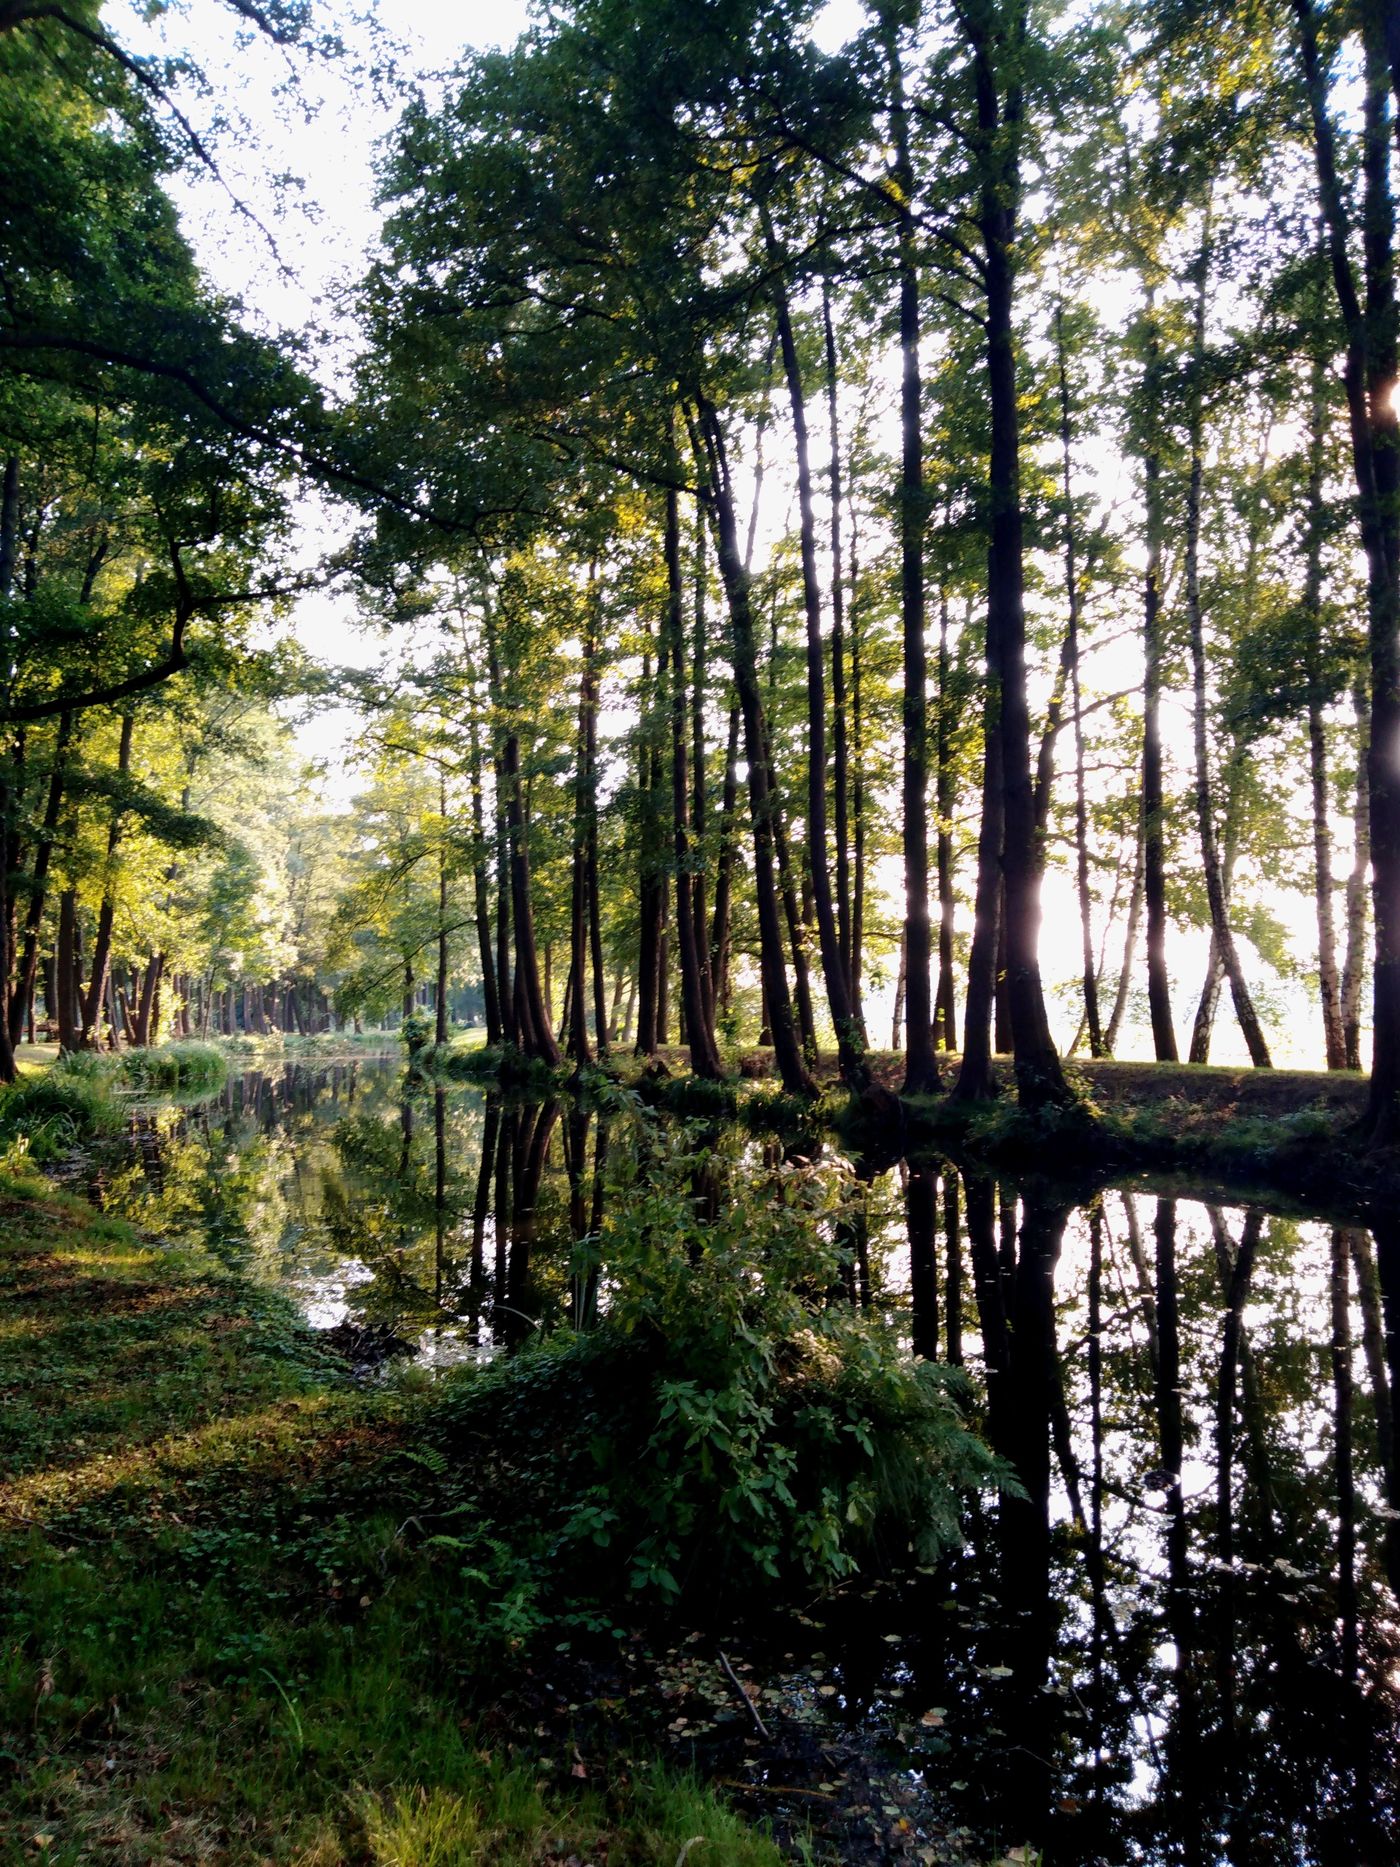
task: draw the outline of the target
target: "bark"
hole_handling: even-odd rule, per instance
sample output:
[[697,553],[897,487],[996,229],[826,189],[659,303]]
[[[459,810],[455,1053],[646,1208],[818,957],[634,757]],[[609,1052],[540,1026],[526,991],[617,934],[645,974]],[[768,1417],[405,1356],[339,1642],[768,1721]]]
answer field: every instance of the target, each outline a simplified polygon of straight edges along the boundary
[[1313,821],[1314,893],[1318,933],[1319,983],[1326,1060],[1329,1071],[1347,1067],[1335,920],[1333,854],[1330,819],[1327,750],[1322,701],[1323,562],[1326,413],[1325,365],[1320,355],[1313,359],[1310,381],[1310,419],[1305,582],[1303,604],[1308,637],[1309,681],[1308,728],[1310,785]]
[[[1207,969],[1194,1021],[1188,1061],[1202,1064],[1208,1062],[1211,1038],[1221,987],[1226,977],[1223,956],[1212,928]],[[1243,757],[1243,750],[1237,745],[1232,751],[1225,774],[1225,804],[1221,866],[1224,899],[1228,910],[1231,898],[1238,848],[1238,807]]]
[[578,1067],[592,1061],[587,1024],[588,909],[587,832],[589,777],[587,750],[590,689],[588,644],[585,640],[577,713],[570,927],[570,966],[563,1023],[566,1053]]
[[1151,431],[1143,459],[1147,561],[1143,586],[1144,684],[1143,770],[1144,881],[1149,1008],[1156,1060],[1177,1062],[1178,1053],[1172,1017],[1166,954],[1167,926],[1165,887],[1164,826],[1160,708],[1162,649],[1161,594],[1163,521],[1159,446],[1155,431],[1162,370],[1154,307],[1150,293],[1147,307],[1148,351],[1141,390]]
[[1104,1034],[1104,1055],[1113,1056],[1126,1011],[1135,957],[1137,937],[1145,891],[1145,838],[1142,814],[1140,810],[1138,836],[1133,881],[1125,927],[1123,962],[1108,1024]]
[[856,984],[853,957],[849,807],[850,774],[845,636],[845,601],[841,515],[842,483],[838,402],[838,366],[829,279],[824,279],[822,300],[826,399],[830,446],[829,466],[831,590],[832,623],[831,644],[833,753],[832,775],[838,938],[853,1014],[865,1044],[864,1017]]
[[609,1046],[609,1027],[601,927],[598,845],[598,782],[597,747],[599,610],[597,600],[590,604],[584,647],[584,670],[586,693],[584,720],[584,756],[587,774],[585,805],[585,855],[589,942],[593,981],[595,1040],[599,1058],[605,1056]]
[[[107,839],[104,888],[97,924],[89,988],[82,1005],[81,1044],[86,1048],[95,1043],[104,1001],[106,973],[109,967],[115,908],[113,868],[122,837],[125,811],[119,798],[112,810]],[[119,781],[129,775],[134,717],[129,710],[122,718],[117,769]]]
[[710,943],[705,884],[708,851],[706,845],[709,813],[705,724],[705,706],[707,675],[707,608],[708,574],[704,510],[697,500],[694,545],[693,628],[691,663],[691,830],[698,861],[690,884],[695,948],[703,959],[702,972],[707,998],[709,1020],[713,1030],[716,1004],[716,983],[711,967]]
[[844,943],[832,895],[827,816],[826,691],[816,524],[804,390],[786,292],[779,283],[775,291],[777,322],[792,416],[798,488],[804,616],[806,631],[807,715],[808,739],[807,872],[811,885],[827,999],[836,1036],[842,1081],[851,1089],[861,1091],[869,1081],[860,1026],[850,995],[846,948],[849,938],[849,922]]
[[1185,569],[1186,603],[1193,681],[1193,735],[1196,815],[1213,940],[1230,987],[1237,1018],[1254,1067],[1272,1067],[1268,1049],[1244,974],[1228,913],[1222,865],[1215,830],[1208,742],[1204,622],[1199,575],[1199,558],[1203,485],[1203,444],[1206,293],[1208,288],[1211,233],[1210,210],[1207,204],[1202,249],[1198,260],[1193,325],[1189,484],[1187,497]]
[[492,931],[487,873],[487,849],[485,833],[480,732],[474,704],[469,711],[469,764],[473,834],[473,885],[475,918],[488,1044],[494,1047],[502,1041],[503,1027],[496,969],[492,946]]
[[723,1072],[711,1019],[712,998],[707,983],[708,953],[696,938],[696,920],[692,888],[696,874],[696,853],[692,844],[689,820],[690,793],[687,769],[687,699],[684,675],[684,629],[679,496],[673,488],[666,494],[665,543],[668,594],[667,642],[662,649],[663,661],[669,650],[673,821],[675,868],[675,924],[680,962],[682,1002],[692,1069],[699,1076],[716,1081]]
[[[1024,33],[1024,15],[1018,12],[1009,49],[969,18],[975,65],[979,127],[986,155],[979,215],[985,259],[986,349],[991,427],[990,479],[991,533],[988,556],[988,635],[996,656],[1004,791],[1002,864],[1007,942],[1007,973],[1018,1097],[1029,1108],[1072,1100],[1050,1033],[1038,958],[1041,866],[1035,820],[1025,662],[1024,558],[1017,367],[1013,318],[1022,107],[1017,61]],[[1009,74],[997,69],[998,56],[1012,60]]]
[[65,713],[59,716],[44,815],[31,869],[30,892],[24,927],[24,940],[8,1008],[8,1031],[11,1047],[21,1040],[27,1020],[32,1022],[34,993],[38,972],[41,933],[47,896],[47,878],[55,842],[67,772],[67,762],[73,726],[73,714]]
[[[656,776],[649,726],[645,726],[639,750],[639,788],[642,810],[639,890],[638,1009],[636,1052],[640,1055],[653,1055],[658,1045],[658,1003],[661,963],[661,919],[664,910],[654,827]],[[651,664],[649,648],[643,652],[642,679],[644,708],[650,706]]]
[[438,916],[435,1043],[446,1046],[449,1032],[448,1011],[449,969],[447,838],[448,821],[445,773],[439,767],[439,806],[440,822],[438,860]]
[[945,590],[940,593],[940,625],[938,659],[938,701],[936,721],[936,856],[939,905],[938,972],[934,1014],[935,1044],[946,1052],[957,1048],[954,967],[954,932],[955,906],[952,828],[956,800],[952,750],[953,733],[948,598]]
[[1056,330],[1064,523],[1064,559],[1067,612],[1066,654],[1070,700],[1072,710],[1075,769],[1074,814],[1076,892],[1080,916],[1084,1003],[1091,1058],[1106,1055],[1099,1003],[1089,868],[1082,695],[1080,678],[1081,620],[1078,553],[1072,478],[1073,425],[1062,308],[1056,308]]
[[1000,694],[995,653],[990,640],[992,620],[989,614],[983,725],[984,731],[982,805],[978,837],[973,932],[965,989],[964,1032],[960,1070],[952,1095],[959,1101],[988,1100],[996,1093],[991,1065],[999,938],[1004,791],[1002,773],[1003,742],[999,724]]
[[512,914],[514,929],[516,1002],[520,1046],[529,1054],[555,1067],[560,1061],[560,1053],[548,1018],[541,986],[534,927],[528,840],[520,767],[519,737],[512,724],[506,727],[503,752],[507,822],[510,844]]
[[786,975],[774,865],[774,800],[770,779],[767,731],[758,682],[748,573],[739,555],[733,495],[717,413],[710,403],[702,403],[700,411],[701,438],[709,468],[705,496],[715,527],[720,570],[728,602],[735,685],[743,718],[749,781],[750,812],[754,842],[754,882],[760,934],[760,964],[771,1015],[775,1056],[785,1090],[809,1095],[815,1088],[797,1039]]
[[899,507],[903,691],[902,845],[904,858],[907,1027],[905,1094],[925,1093],[939,1085],[933,1030],[931,974],[931,932],[928,897],[927,799],[928,775],[924,551],[926,519],[923,459],[918,230],[913,210],[914,184],[902,66],[894,26],[886,34],[889,87],[889,125],[894,154],[894,177],[901,204],[898,217],[899,338],[901,355],[901,471]]
[[1351,258],[1349,217],[1337,168],[1335,137],[1312,0],[1293,0],[1321,205],[1335,292],[1347,340],[1343,374],[1367,581],[1371,719],[1368,776],[1374,939],[1374,1049],[1370,1096],[1362,1131],[1378,1147],[1400,1138],[1400,424],[1394,398],[1397,344],[1388,76],[1382,23],[1375,7],[1360,10],[1365,59],[1362,158],[1364,181],[1363,235],[1365,303]]
[[727,1009],[730,1001],[730,920],[733,870],[736,848],[735,830],[738,781],[737,775],[740,711],[736,701],[729,708],[727,731],[725,772],[722,791],[715,895],[709,940],[711,977],[714,983],[717,1008]]
[[76,964],[76,894],[70,887],[60,894],[58,929],[55,962],[55,987],[57,995],[57,1018],[60,1049],[64,1051],[77,1050],[81,1028],[77,1000],[75,972]]
[[1370,719],[1368,699],[1364,686],[1359,684],[1353,695],[1357,727],[1357,767],[1353,814],[1353,864],[1346,883],[1346,946],[1341,987],[1341,1004],[1346,1068],[1359,1071],[1362,1067],[1360,1036],[1367,922],[1367,879],[1370,863],[1368,778]]

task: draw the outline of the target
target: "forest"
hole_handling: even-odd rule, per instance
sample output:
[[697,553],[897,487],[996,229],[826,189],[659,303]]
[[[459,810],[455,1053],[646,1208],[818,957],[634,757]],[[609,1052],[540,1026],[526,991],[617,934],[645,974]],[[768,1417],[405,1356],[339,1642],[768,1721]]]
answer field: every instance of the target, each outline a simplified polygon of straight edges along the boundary
[[[1394,205],[1396,46],[1386,7],[1187,7],[1040,17],[1027,9],[874,13],[837,53],[818,51],[803,8],[712,6],[696,21],[580,7],[410,97],[380,161],[377,249],[353,296],[355,357],[328,385],[305,338],[265,335],[203,281],[166,189],[172,173],[221,161],[181,101],[199,74],[133,54],[100,22],[19,8],[5,18],[6,122],[17,163],[5,239],[3,589],[6,629],[3,921],[7,1017],[0,1060],[39,1025],[67,1050],[267,1027],[303,1032],[437,1006],[544,1063],[680,1044],[695,1075],[721,1076],[738,1046],[768,1045],[785,1088],[809,1094],[823,1048],[859,1091],[873,1050],[902,1050],[901,1088],[984,1098],[1003,1051],[1030,1106],[1067,1098],[1060,1052],[1207,1061],[1216,1023],[1232,1020],[1255,1067],[1282,1043],[1334,1070],[1374,1066],[1366,1132],[1393,1138],[1400,913],[1393,858],[1396,583]],[[319,664],[285,623],[301,589],[328,581],[389,644],[379,674]],[[337,688],[358,718],[357,776],[348,807],[297,776],[296,723]],[[291,551],[296,504],[318,486],[354,519],[330,561]],[[318,22],[291,12],[247,25],[324,58]],[[1054,941],[1041,959],[1041,890],[1050,889]]]
[[[1400,1842],[1391,1677],[1400,1480],[1391,1398],[1400,1362],[1400,499],[1400,11],[1392,0],[556,0],[455,27],[321,0],[0,1],[0,1381],[21,1451],[0,1463],[0,1533],[18,1604],[0,1613],[0,1848],[52,1861],[643,1862],[1176,1860],[1236,1860],[1241,1808],[1261,1809],[1267,1860],[1382,1859]],[[1312,1646],[1255,1576],[1318,1608]],[[702,1654],[735,1735],[694,1709]],[[743,1612],[779,1603],[790,1662]],[[1007,1755],[1031,1758],[1024,1803],[998,1785]],[[934,1599],[973,1631],[928,1644]]]

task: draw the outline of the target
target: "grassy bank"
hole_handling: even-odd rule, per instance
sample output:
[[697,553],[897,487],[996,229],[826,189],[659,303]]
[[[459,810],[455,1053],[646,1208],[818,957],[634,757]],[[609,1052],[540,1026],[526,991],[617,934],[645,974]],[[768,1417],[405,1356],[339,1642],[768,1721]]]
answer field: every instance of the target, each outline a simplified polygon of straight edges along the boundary
[[356,1390],[275,1295],[222,1274],[201,1256],[157,1251],[81,1204],[8,1176],[0,1180],[0,1378],[9,1447],[0,1505],[0,1558],[5,1564],[0,1703],[6,1770],[0,1780],[0,1858],[54,1863],[207,1860],[323,1867],[348,1861],[407,1867],[550,1861],[675,1862],[769,1863],[779,1855],[701,1787],[639,1761],[553,1743],[549,1755],[491,1713],[510,1639],[464,1588],[460,1534],[427,1536],[415,1516],[442,1460],[418,1436],[426,1400],[407,1393]]
[[155,1048],[112,1053],[82,1053],[26,1064],[17,1083],[0,1092],[0,1162],[12,1170],[56,1162],[80,1146],[121,1128],[126,1105],[134,1099],[198,1097],[218,1089],[227,1076],[227,1060],[219,1049],[201,1042],[183,1041]]

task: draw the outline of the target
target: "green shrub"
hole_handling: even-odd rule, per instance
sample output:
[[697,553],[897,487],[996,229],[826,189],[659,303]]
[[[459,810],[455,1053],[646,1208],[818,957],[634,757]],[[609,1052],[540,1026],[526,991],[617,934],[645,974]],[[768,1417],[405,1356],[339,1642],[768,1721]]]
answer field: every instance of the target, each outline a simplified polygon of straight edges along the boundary
[[130,1086],[146,1092],[185,1092],[214,1089],[220,1087],[228,1074],[226,1054],[214,1044],[192,1040],[182,1040],[151,1049],[135,1049],[121,1053],[120,1064],[122,1075]]
[[42,1074],[23,1079],[0,1095],[0,1144],[8,1167],[20,1167],[26,1159],[40,1165],[54,1162],[86,1140],[120,1126],[121,1112],[110,1091],[111,1070],[93,1067],[95,1060],[67,1058]]
[[518,1547],[518,1528],[531,1525],[542,1570],[591,1577],[592,1588],[669,1596],[789,1583],[823,1587],[882,1550],[930,1559],[958,1538],[962,1497],[1002,1476],[992,1456],[965,1423],[951,1373],[907,1357],[887,1323],[856,1310],[839,1292],[844,1269],[836,1220],[851,1183],[833,1168],[787,1167],[704,1220],[697,1214],[694,1182],[714,1165],[654,1136],[602,1239],[611,1307],[590,1334],[560,1333],[539,1346],[464,1379],[446,1395],[437,1418],[442,1447],[465,1469],[486,1475],[489,1511],[508,1514],[501,1534]]

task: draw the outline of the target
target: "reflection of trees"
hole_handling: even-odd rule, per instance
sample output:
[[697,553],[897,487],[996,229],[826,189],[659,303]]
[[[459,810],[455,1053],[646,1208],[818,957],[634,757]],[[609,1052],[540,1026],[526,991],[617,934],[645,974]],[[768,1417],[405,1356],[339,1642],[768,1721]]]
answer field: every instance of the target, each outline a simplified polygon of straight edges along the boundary
[[[981,1348],[977,1356],[989,1438],[1012,1464],[1028,1496],[1002,1502],[997,1526],[971,1512],[968,1589],[992,1588],[978,1659],[995,1634],[1006,1676],[969,1677],[970,1733],[995,1725],[1003,1732],[975,1788],[1005,1837],[1044,1839],[1048,1858],[1262,1862],[1393,1859],[1395,1852],[1394,1600],[1386,1576],[1384,1527],[1363,1504],[1388,1484],[1379,1441],[1392,1444],[1387,1388],[1395,1373],[1381,1319],[1383,1276],[1365,1293],[1366,1236],[1163,1198],[1145,1227],[1132,1196],[1107,1198],[1070,1223],[1043,1193],[1023,1188],[1014,1254],[1008,1250],[1010,1192],[972,1174],[963,1183],[967,1263]],[[926,1201],[910,1176],[909,1245],[927,1235]],[[940,1667],[957,1666],[958,1653],[944,1641]]]

